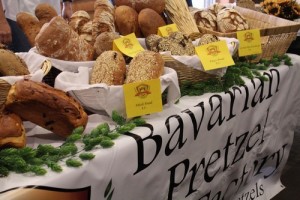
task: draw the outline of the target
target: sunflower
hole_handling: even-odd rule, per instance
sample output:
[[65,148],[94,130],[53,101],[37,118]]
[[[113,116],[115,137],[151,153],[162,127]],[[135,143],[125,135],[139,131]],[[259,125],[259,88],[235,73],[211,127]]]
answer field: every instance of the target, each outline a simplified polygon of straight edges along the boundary
[[264,12],[271,15],[278,16],[279,16],[280,12],[280,6],[277,4],[273,3],[272,5],[269,5],[265,7]]
[[280,17],[287,19],[292,19],[296,18],[296,15],[293,9],[293,5],[295,5],[295,1],[284,0],[279,3],[280,9]]
[[263,13],[264,11],[267,15],[268,14],[291,20],[298,18],[300,15],[300,5],[294,0],[264,0],[264,1],[260,3]]

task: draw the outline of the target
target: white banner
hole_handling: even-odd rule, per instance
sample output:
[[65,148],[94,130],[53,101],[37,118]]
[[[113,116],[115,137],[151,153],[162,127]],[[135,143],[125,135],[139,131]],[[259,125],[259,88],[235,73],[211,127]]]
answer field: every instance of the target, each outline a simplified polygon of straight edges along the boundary
[[[64,167],[63,173],[55,173],[50,171],[44,176],[30,176],[22,174],[10,174],[7,178],[0,178],[0,199],[20,200],[29,199],[49,199],[107,200],[111,199],[120,200],[181,200],[185,199],[206,200],[253,200],[270,199],[284,188],[280,181],[280,176],[288,157],[293,140],[294,128],[300,125],[300,86],[299,82],[300,72],[300,56],[290,55],[294,64],[293,68],[283,65],[263,72],[270,80],[263,83],[260,79],[247,80],[245,85],[241,87],[233,87],[230,91],[221,93],[211,93],[195,97],[182,97],[178,104],[165,105],[163,112],[151,115],[145,116],[147,124],[137,128],[116,140],[114,147],[107,149],[98,149],[92,152],[97,156],[91,161],[87,162],[81,167],[77,169]],[[49,143],[57,146],[62,142],[46,131],[38,127],[34,127],[29,130],[28,145],[35,146],[41,143]],[[112,123],[108,117],[97,115],[90,115],[87,131],[104,122]]]

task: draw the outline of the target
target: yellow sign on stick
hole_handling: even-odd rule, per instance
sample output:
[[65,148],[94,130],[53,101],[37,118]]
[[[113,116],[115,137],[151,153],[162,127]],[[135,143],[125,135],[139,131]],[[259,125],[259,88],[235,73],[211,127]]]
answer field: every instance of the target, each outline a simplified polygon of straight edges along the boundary
[[135,57],[139,52],[144,51],[144,49],[141,45],[137,39],[135,34],[133,33],[130,34],[114,40],[113,43],[113,50],[118,51],[130,57]]
[[162,101],[161,90],[161,86],[160,79],[152,79],[152,80],[137,82],[126,84],[123,85],[124,96],[126,109],[126,113],[128,118],[159,112],[163,110]]
[[227,45],[225,41],[223,40],[221,41],[215,42],[204,45],[199,46],[195,48],[197,54],[202,64],[205,71],[221,68],[226,67],[233,65],[234,65],[234,62],[231,55]]
[[254,55],[263,53],[262,52],[261,41],[260,30],[258,29],[253,29],[251,30],[238,31],[237,34],[237,38],[239,41],[239,47],[238,52],[240,57],[243,56]]
[[176,24],[168,24],[170,25],[163,26],[158,28],[158,35],[163,36],[161,37],[165,37],[169,36],[172,32],[178,32],[178,28]]

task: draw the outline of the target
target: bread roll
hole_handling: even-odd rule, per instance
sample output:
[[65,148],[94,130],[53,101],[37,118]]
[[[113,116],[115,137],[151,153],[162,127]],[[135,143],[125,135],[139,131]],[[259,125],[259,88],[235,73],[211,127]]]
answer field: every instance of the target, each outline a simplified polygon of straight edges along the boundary
[[120,6],[115,9],[115,22],[117,29],[121,35],[127,35],[133,33],[135,33],[136,37],[141,37],[141,33],[138,22],[138,13],[131,7],[123,5],[124,6]]
[[162,26],[165,26],[166,24],[163,18],[156,12],[152,9],[148,8],[144,8],[146,9],[141,10],[139,14],[138,15],[138,23],[142,33],[145,37],[149,36],[151,34],[157,34],[158,32],[158,28]]
[[162,37],[156,34],[152,34],[148,35],[145,39],[145,42],[147,49],[155,52],[159,52],[158,45],[159,41]]
[[41,30],[37,36],[35,41],[36,47],[39,53],[45,56],[62,60],[71,61],[88,61],[93,60],[94,56],[94,51],[93,46],[88,43],[83,39],[79,37],[79,36],[68,24],[62,17],[58,16],[52,19],[49,23],[44,24]]
[[95,56],[97,57],[103,53],[104,51],[108,51],[113,49],[113,41],[121,36],[116,32],[104,32],[97,36],[95,43],[94,42]]
[[53,17],[58,16],[58,14],[56,10],[55,10],[53,6],[47,3],[41,3],[37,5],[35,9],[35,16],[39,19],[41,26],[50,21]]
[[126,78],[125,83],[129,83],[148,80],[155,79],[159,78],[163,73],[164,69],[164,61],[161,55],[158,53],[151,51],[146,50],[137,54],[131,61],[128,66],[126,74]]
[[12,147],[19,148],[24,147],[26,146],[26,142],[25,129],[23,123],[23,122],[19,116],[13,113],[3,112],[4,113],[0,113],[0,146],[1,148],[6,147]]
[[44,83],[36,82],[29,80],[20,80],[13,85],[9,91],[5,105],[5,109],[6,109],[20,116],[22,120],[29,121],[38,125],[50,131],[63,137],[69,136],[76,127],[83,126],[85,127],[87,123],[88,117],[83,108],[76,100],[62,91],[54,88]]
[[126,65],[125,60],[122,54],[116,51],[105,51],[97,58],[93,68],[92,70],[90,82],[92,84],[100,83],[104,83],[108,85],[122,85],[124,82],[126,71]]
[[21,58],[13,52],[9,50],[4,49],[0,49],[0,76],[12,76],[27,75],[30,73],[28,69],[27,65],[22,58]]
[[135,9],[138,12],[145,8],[150,8],[154,10],[158,13],[160,14],[164,11],[165,7],[165,0],[115,0],[115,4],[117,7],[122,5],[126,5],[131,7]]
[[90,16],[86,11],[80,10],[75,12],[74,12],[70,18],[69,24],[73,29],[73,30],[79,34],[81,34],[81,30],[85,24],[91,20]]
[[89,21],[82,26],[80,30],[80,37],[89,43],[89,44],[94,45],[94,41],[95,41],[92,35],[92,22],[91,20]]
[[34,46],[35,44],[35,38],[39,32],[41,28],[41,26],[40,22],[37,17],[30,13],[26,12],[19,12],[16,17],[16,21],[17,23],[23,31],[27,38],[31,46]]

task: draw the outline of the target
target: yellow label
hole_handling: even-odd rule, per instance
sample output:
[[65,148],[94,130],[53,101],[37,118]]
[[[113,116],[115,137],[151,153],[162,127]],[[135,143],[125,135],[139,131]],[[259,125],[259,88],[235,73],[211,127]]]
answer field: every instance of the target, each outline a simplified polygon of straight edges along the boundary
[[260,54],[262,53],[261,40],[260,33],[259,29],[251,29],[253,30],[238,31],[237,34],[237,38],[239,41],[239,47],[238,52],[240,57],[243,56],[251,55]]
[[176,24],[168,24],[170,25],[163,26],[158,28],[158,35],[163,36],[161,37],[166,37],[170,35],[172,32],[178,32],[178,28],[177,28]]
[[233,65],[234,65],[234,62],[231,55],[229,50],[225,41],[217,41],[219,42],[215,42],[204,45],[199,46],[195,48],[196,52],[196,53],[200,59],[201,62],[205,71],[221,68],[226,67]]
[[162,103],[161,88],[160,79],[154,79],[152,80],[144,81],[125,84],[123,86],[124,95],[125,99],[126,113],[128,118],[159,112],[163,111]]
[[140,52],[145,50],[143,48],[137,39],[135,34],[133,33],[130,34],[114,40],[113,43],[113,50],[118,51],[130,57],[134,57]]

